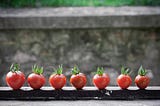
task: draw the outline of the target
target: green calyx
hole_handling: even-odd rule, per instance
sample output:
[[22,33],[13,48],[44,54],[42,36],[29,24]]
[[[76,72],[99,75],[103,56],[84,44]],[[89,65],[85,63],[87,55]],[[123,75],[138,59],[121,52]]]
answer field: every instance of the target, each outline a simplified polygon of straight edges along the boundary
[[145,76],[147,73],[148,72],[144,69],[143,68],[141,65],[138,71],[138,74],[142,76]]
[[13,72],[20,71],[20,65],[18,64],[12,64],[10,67],[10,71]]
[[62,65],[58,65],[60,66],[56,69],[53,70],[55,70],[55,74],[59,74],[58,75],[62,74],[63,69]]
[[71,72],[72,72],[73,75],[79,74],[80,72],[79,68],[76,66],[74,66]]
[[103,75],[104,71],[103,67],[98,67],[97,70],[96,74],[100,75],[101,77]]
[[130,74],[129,73],[129,70],[131,69],[127,68],[126,68],[122,66],[121,70],[121,74],[126,75]]
[[36,65],[32,66],[32,71],[37,74],[42,74],[43,72],[43,67],[39,67],[39,66],[35,64]]

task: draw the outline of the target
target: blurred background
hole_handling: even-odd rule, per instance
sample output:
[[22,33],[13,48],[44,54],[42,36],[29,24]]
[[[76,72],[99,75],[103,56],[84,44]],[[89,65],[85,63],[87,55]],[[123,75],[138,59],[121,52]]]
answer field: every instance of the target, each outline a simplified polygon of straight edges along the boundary
[[38,6],[43,7],[55,7],[70,6],[68,7],[73,6],[159,6],[160,4],[160,0],[0,0],[1,1],[0,6],[3,7],[40,7]]
[[[64,69],[63,73],[68,77],[67,86],[69,86],[69,79],[71,75],[71,68],[75,65],[77,65],[81,71],[87,75],[88,81],[87,85],[92,85],[92,78],[98,66],[104,67],[106,73],[108,73],[111,78],[111,82],[110,85],[116,85],[116,78],[120,73],[121,65],[127,66],[131,68],[131,76],[133,80],[137,74],[139,66],[141,65],[148,70],[148,75],[151,79],[150,85],[160,85],[160,27],[156,28],[152,27],[148,28],[122,28],[89,28],[63,29],[64,28],[58,29],[34,29],[28,28],[23,29],[14,28],[6,29],[0,28],[0,33],[0,86],[6,86],[5,80],[5,76],[8,71],[11,64],[13,63],[17,63],[21,64],[21,70],[25,73],[26,77],[32,72],[31,65],[37,64],[44,67],[44,74],[47,79],[51,75],[53,71],[53,67],[58,67],[58,65],[63,64]],[[102,7],[133,6],[139,6],[160,7],[160,0],[0,0],[0,9],[5,9],[12,8],[10,9],[19,8],[17,9],[30,8],[53,7],[53,8],[70,7],[81,7],[85,6],[92,7]],[[47,80],[46,86],[49,85]],[[134,85],[134,83],[131,84]]]

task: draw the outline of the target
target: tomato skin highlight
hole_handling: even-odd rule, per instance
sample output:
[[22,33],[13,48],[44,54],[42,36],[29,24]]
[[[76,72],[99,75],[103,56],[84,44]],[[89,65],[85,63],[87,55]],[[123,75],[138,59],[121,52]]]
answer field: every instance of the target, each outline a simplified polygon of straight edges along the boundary
[[6,78],[7,85],[11,87],[12,89],[16,90],[21,88],[25,82],[25,76],[21,71],[11,72],[11,71],[7,73]]
[[62,74],[58,75],[60,74],[52,74],[49,78],[49,82],[52,87],[56,89],[60,89],[63,88],[66,83],[66,77]]
[[41,74],[31,73],[28,77],[27,81],[28,81],[29,86],[34,89],[40,89],[45,83],[45,77]]
[[87,82],[87,78],[86,77],[83,73],[81,73],[74,75],[74,74],[71,76],[70,81],[71,85],[77,89],[81,89],[85,86]]
[[132,81],[131,77],[128,75],[126,75],[122,74],[118,76],[117,81],[118,86],[122,89],[126,89],[131,85]]
[[110,81],[110,79],[108,75],[104,73],[102,74],[104,75],[97,75],[99,74],[94,75],[93,79],[92,80],[93,84],[99,89],[105,89],[108,85]]
[[150,82],[150,78],[147,76],[145,76],[137,75],[135,79],[135,83],[138,88],[140,89],[144,89],[148,86]]

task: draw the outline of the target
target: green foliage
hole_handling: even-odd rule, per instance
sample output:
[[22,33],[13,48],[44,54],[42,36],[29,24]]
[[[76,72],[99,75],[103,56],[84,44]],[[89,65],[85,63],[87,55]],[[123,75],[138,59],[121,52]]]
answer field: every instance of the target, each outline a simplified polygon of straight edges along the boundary
[[143,68],[141,65],[138,71],[138,74],[142,76],[145,76],[147,73],[148,72],[144,69]]
[[10,67],[10,71],[14,72],[19,71],[20,71],[20,65],[18,64],[12,64]]
[[138,5],[145,6],[159,6],[160,4],[160,0],[0,0],[0,6],[3,7],[36,7],[40,6],[44,7],[49,6],[53,7],[66,6],[121,6],[125,5],[132,6],[140,6]]
[[80,72],[79,68],[75,65],[72,70],[73,71],[71,71],[73,75],[79,74]]
[[63,70],[63,69],[62,65],[58,65],[60,66],[56,69],[53,70],[55,70],[55,74],[59,74],[58,75],[62,74]]
[[35,6],[36,0],[0,0],[0,6],[3,7],[31,7]]
[[32,71],[37,74],[42,74],[43,72],[43,67],[39,67],[39,66],[35,64],[36,65],[32,66]]
[[121,74],[128,75],[129,74],[129,70],[131,69],[127,68],[126,68],[122,66],[121,70]]
[[97,70],[96,74],[101,75],[99,76],[103,75],[104,71],[103,67],[98,67]]

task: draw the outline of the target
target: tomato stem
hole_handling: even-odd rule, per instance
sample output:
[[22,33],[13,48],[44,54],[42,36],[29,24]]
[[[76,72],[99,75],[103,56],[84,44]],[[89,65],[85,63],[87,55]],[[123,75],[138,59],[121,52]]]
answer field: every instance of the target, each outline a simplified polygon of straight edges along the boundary
[[129,68],[125,68],[123,65],[121,69],[121,74],[128,75],[130,70]]
[[142,76],[145,76],[147,73],[148,72],[144,69],[143,69],[142,65],[141,65],[138,71],[138,74]]
[[63,69],[62,64],[60,65],[59,66],[57,69],[54,69],[56,74],[60,75],[61,73],[62,75]]
[[97,71],[96,73],[101,76],[102,76],[104,72],[104,68],[103,67],[99,67],[98,66]]
[[13,63],[10,67],[10,71],[14,72],[19,71],[20,71],[20,65],[16,63],[14,65]]
[[72,70],[72,74],[75,75],[80,73],[80,72],[79,68],[75,65]]
[[39,66],[35,64],[36,65],[32,66],[32,71],[37,74],[42,74],[43,72],[43,67],[39,67]]

